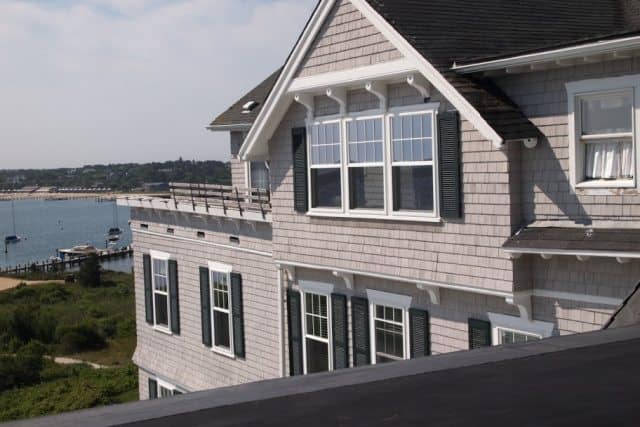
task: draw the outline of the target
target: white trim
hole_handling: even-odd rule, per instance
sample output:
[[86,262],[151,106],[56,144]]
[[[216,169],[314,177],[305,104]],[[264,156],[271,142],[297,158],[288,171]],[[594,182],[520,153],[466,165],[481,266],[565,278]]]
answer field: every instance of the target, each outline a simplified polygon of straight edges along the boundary
[[160,395],[160,387],[164,388],[167,390],[171,391],[172,395],[167,397],[173,397],[175,390],[183,394],[187,392],[182,388],[177,386],[172,383],[162,379],[157,376],[149,375],[150,378],[156,381],[158,389],[157,390],[157,399],[160,399],[164,398]]
[[218,262],[208,261],[208,268],[210,271],[214,271],[222,273],[226,273],[228,274],[232,272],[233,271],[233,267],[231,265],[219,263]]
[[[239,156],[242,160],[266,155],[268,150],[266,145],[280,123],[293,99],[293,95],[288,93],[289,87],[296,73],[333,7],[335,0],[323,0],[319,4],[307,27],[293,51],[274,87],[270,95],[265,102],[240,151]],[[478,111],[444,77],[441,73],[364,0],[351,0],[352,5],[358,9],[390,42],[404,57],[406,61],[417,69],[435,89],[439,91],[482,136],[492,142],[496,148],[502,147],[504,140],[486,121]],[[260,149],[255,148],[258,144],[262,144]]]
[[[212,336],[211,349],[213,352],[230,358],[235,359],[233,313],[232,292],[231,279],[230,275],[231,271],[226,269],[230,266],[213,262],[209,262],[209,279],[210,283],[209,290],[209,297],[211,300],[210,308],[211,314],[211,332]],[[214,311],[226,314],[228,317],[227,326],[229,330],[229,347],[216,346],[215,341],[215,333],[216,329]],[[215,292],[213,276],[214,273],[220,273],[226,276],[228,308],[226,309],[216,307],[214,301],[214,290]],[[214,266],[218,266],[222,267],[222,271],[211,267]]]
[[487,314],[492,328],[493,339],[492,341],[495,345],[499,343],[498,329],[500,328],[532,335],[534,335],[540,338],[546,338],[552,335],[554,327],[554,323],[534,320],[526,320],[521,317],[512,316],[488,312]]
[[[333,349],[333,334],[331,297],[331,293],[333,289],[333,285],[329,286],[325,284],[317,282],[306,282],[306,284],[298,283],[302,290],[301,295],[302,300],[300,306],[301,311],[302,343],[303,365],[303,373],[308,375],[307,358],[307,338],[320,342],[327,345],[328,361],[328,370],[329,372],[334,370]],[[306,320],[307,313],[306,308],[306,296],[315,294],[326,298],[327,306],[327,338],[325,339],[308,334]],[[325,293],[330,287],[331,291]]]
[[375,304],[380,305],[390,306],[407,310],[411,305],[412,297],[410,296],[385,292],[370,289],[366,289],[367,297],[371,303]]
[[149,250],[149,254],[152,259],[155,259],[164,261],[168,261],[171,257],[171,255],[167,253],[155,250]]
[[[370,344],[370,360],[373,365],[377,364],[376,331],[375,323],[378,319],[376,314],[376,305],[389,307],[402,310],[402,315],[403,355],[401,360],[406,360],[410,358],[409,316],[408,311],[409,306],[403,307],[395,302],[403,302],[406,297],[401,295],[392,294],[371,290],[367,290],[367,294],[369,298],[369,314]],[[382,322],[398,325],[400,323],[383,319],[379,319]],[[380,299],[371,298],[371,294],[380,296]],[[409,296],[409,305],[411,298]]]
[[308,280],[298,279],[298,285],[303,292],[313,293],[317,294],[326,295],[332,295],[335,285],[330,283]]
[[367,66],[363,66],[346,70],[337,71],[304,77],[299,77],[292,80],[288,89],[288,93],[318,92],[319,93],[323,92],[325,88],[333,86],[340,86],[351,87],[362,86],[362,83],[373,80],[386,79],[394,77],[401,77],[405,75],[416,71],[416,67],[411,62],[405,59],[391,61]]
[[507,58],[499,59],[458,66],[454,64],[452,69],[461,73],[472,73],[476,72],[497,70],[517,66],[529,65],[554,61],[562,61],[573,58],[581,58],[610,52],[635,49],[640,47],[640,36],[633,36],[614,40],[600,41],[588,43],[576,46],[545,51],[536,53],[520,55]]
[[594,304],[613,306],[618,307],[622,304],[624,300],[620,298],[614,298],[583,294],[564,292],[540,289],[536,289],[531,292],[532,296],[537,297],[555,299],[566,300]]
[[[638,138],[640,134],[640,74],[608,78],[591,79],[566,83],[568,110],[569,154],[569,172],[570,184],[572,191],[583,188],[640,188],[640,181],[637,176],[640,163],[640,150],[638,146]],[[587,181],[583,179],[584,171],[584,161],[583,156],[578,156],[582,139],[581,135],[579,112],[577,108],[577,102],[581,97],[605,94],[609,92],[616,93],[630,91],[633,95],[633,136],[632,140],[635,157],[634,161],[633,180],[599,181]]]
[[502,291],[448,283],[396,276],[387,274],[375,273],[358,270],[330,267],[316,264],[303,263],[280,260],[273,261],[278,265],[329,271],[377,278],[387,280],[413,284],[414,285],[419,284],[426,285],[438,288],[498,297],[502,298],[513,297],[514,293]]
[[608,251],[578,250],[550,249],[524,248],[504,248],[504,252],[508,254],[531,254],[547,256],[550,258],[553,256],[581,256],[586,257],[623,258],[632,258],[636,259],[640,258],[640,252]]
[[161,233],[154,232],[142,230],[133,229],[132,232],[140,234],[166,238],[167,239],[172,239],[192,243],[197,243],[201,245],[210,246],[232,250],[267,257],[272,257],[272,252],[267,252],[244,248],[236,246],[228,245],[217,243],[201,240],[173,235],[169,235]]

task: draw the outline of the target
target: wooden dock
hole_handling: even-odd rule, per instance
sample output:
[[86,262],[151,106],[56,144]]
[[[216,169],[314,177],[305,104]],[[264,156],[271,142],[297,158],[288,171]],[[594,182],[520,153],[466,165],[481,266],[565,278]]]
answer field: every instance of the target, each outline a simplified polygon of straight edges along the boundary
[[[67,269],[79,266],[89,258],[89,254],[84,256],[77,256],[62,260],[50,260],[30,263],[4,268],[0,268],[0,274],[7,274],[7,275],[31,272],[45,272],[64,271]],[[113,250],[101,250],[97,252],[98,257],[101,261],[105,261],[133,256],[133,248],[130,246]]]

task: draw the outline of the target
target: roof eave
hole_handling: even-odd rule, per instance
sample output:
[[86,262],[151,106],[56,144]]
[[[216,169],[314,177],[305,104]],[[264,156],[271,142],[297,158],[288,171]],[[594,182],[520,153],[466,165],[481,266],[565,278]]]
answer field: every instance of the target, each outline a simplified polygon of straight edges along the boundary
[[533,53],[486,61],[462,65],[453,65],[451,70],[463,74],[467,74],[479,72],[492,71],[516,67],[531,66],[549,62],[554,62],[561,67],[564,61],[579,58],[591,57],[603,54],[628,51],[640,48],[640,36],[633,36],[631,37],[625,37],[612,40],[604,40],[586,43],[578,45],[554,49]]
[[251,123],[243,123],[241,124],[223,124],[217,125],[213,124],[206,127],[206,129],[215,132],[220,132],[243,131],[247,131],[251,129],[252,125]]

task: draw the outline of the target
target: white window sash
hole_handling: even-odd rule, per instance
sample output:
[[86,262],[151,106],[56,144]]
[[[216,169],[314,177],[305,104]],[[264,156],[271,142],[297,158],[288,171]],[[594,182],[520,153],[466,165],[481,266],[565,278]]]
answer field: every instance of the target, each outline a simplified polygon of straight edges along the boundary
[[[211,309],[211,313],[212,351],[228,356],[234,356],[234,344],[232,306],[232,293],[230,275],[231,271],[227,265],[219,264],[209,262],[210,272],[210,287]],[[215,312],[227,314],[227,327],[229,331],[229,347],[219,346],[215,344],[216,323],[215,318]],[[215,306],[215,273],[219,273],[225,275],[226,279],[228,304],[229,308],[227,309]],[[212,266],[217,266],[220,270],[211,269]],[[226,325],[218,325],[218,327],[223,327]]]
[[[328,371],[334,371],[333,348],[333,341],[332,316],[331,309],[332,311],[330,292],[327,293],[323,291],[321,287],[316,285],[308,289],[313,289],[313,291],[309,290],[305,291],[301,285],[301,294],[302,298],[301,311],[302,324],[301,325],[303,332],[302,346],[303,362],[303,373],[308,375],[307,345],[306,342],[307,338],[326,344],[327,344],[328,356]],[[313,335],[307,334],[307,322],[306,301],[307,295],[318,295],[326,298],[327,304],[327,337],[326,339]],[[310,314],[315,317],[322,317]],[[333,289],[333,285],[329,288]]]
[[[171,333],[171,312],[169,290],[170,292],[169,282],[168,261],[171,255],[153,251],[150,251],[151,261],[152,292],[153,300],[153,322],[154,328],[166,333]],[[159,325],[157,321],[157,313],[156,294],[164,296],[167,298],[167,325]],[[155,261],[159,261],[165,263],[165,267],[166,275],[156,274],[155,267]],[[164,277],[167,291],[163,291],[156,289],[156,282],[157,276]],[[157,258],[153,256],[157,256]]]
[[[376,343],[376,322],[381,322],[402,327],[403,347],[403,353],[402,358],[385,353],[381,353],[392,359],[399,360],[408,360],[410,353],[410,341],[408,331],[409,320],[408,317],[408,309],[401,306],[396,306],[391,303],[381,301],[379,302],[370,302],[369,308],[370,314],[371,358],[371,364],[377,364],[377,359],[376,361],[378,351]],[[378,306],[402,310],[402,322],[391,321],[377,317],[376,308]],[[368,290],[367,293],[372,292]]]

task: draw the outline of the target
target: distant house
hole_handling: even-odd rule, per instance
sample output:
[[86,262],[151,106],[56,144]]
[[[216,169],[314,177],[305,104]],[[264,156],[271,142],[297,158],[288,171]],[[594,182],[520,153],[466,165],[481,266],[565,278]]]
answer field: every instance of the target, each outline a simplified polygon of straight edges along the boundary
[[122,199],[118,203],[130,206],[134,239],[138,334],[134,361],[140,368],[140,397],[151,398],[290,375],[300,375],[518,342],[601,329],[640,280],[640,148],[640,18],[635,3],[625,0],[605,0],[594,2],[515,1],[321,0],[283,68],[248,93],[211,123],[210,130],[230,132],[232,187],[189,183],[172,189],[173,199],[150,198]]

